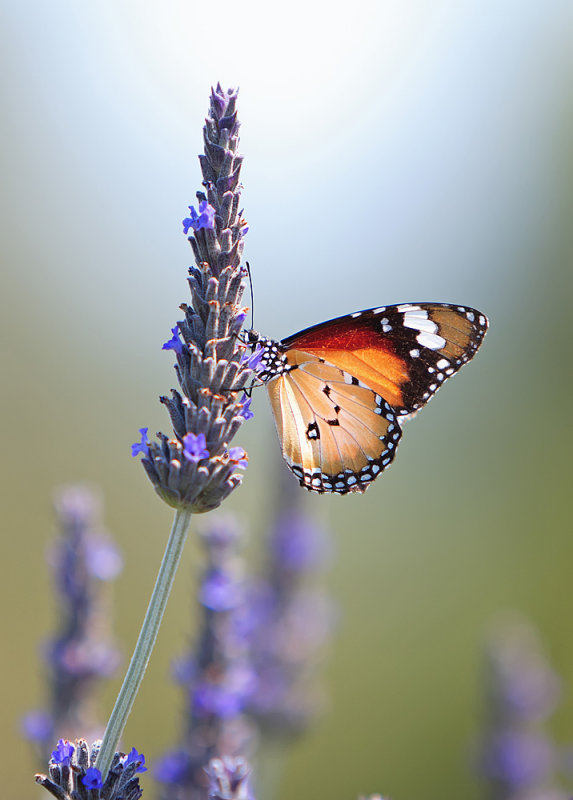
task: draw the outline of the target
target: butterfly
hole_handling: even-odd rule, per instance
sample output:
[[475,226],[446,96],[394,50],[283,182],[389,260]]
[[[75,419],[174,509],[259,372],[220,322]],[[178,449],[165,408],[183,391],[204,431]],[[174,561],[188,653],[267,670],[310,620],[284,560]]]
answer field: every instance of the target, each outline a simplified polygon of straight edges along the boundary
[[385,306],[361,311],[324,322],[277,341],[260,336],[255,330],[248,333],[248,343],[258,355],[257,378],[266,385],[284,457],[288,466],[304,488],[319,493],[362,493],[392,462],[402,434],[402,424],[427,403],[445,381],[473,357],[483,341],[488,325],[486,316],[474,308],[443,303],[417,303]]

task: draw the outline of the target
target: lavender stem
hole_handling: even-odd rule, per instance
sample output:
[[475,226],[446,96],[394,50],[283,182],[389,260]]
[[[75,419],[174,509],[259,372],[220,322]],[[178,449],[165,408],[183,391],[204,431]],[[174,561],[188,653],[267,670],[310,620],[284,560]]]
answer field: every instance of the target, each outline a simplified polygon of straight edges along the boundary
[[192,514],[189,509],[177,509],[175,515],[172,528],[143,624],[123,683],[107,725],[95,766],[100,770],[104,783],[108,773],[121,736],[140,686],[152,652],[180,560]]

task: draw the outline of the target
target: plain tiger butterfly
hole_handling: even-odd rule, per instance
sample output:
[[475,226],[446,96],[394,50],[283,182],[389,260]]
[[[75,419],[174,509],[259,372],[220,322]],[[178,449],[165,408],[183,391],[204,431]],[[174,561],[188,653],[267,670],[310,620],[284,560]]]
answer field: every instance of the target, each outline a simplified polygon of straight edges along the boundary
[[266,385],[284,457],[290,469],[306,489],[319,493],[332,492],[342,494],[365,491],[372,481],[392,462],[402,434],[402,424],[428,402],[444,382],[473,357],[483,341],[488,325],[486,316],[473,308],[442,303],[418,303],[387,306],[366,310],[324,322],[296,333],[279,342],[261,336],[255,331],[248,332],[248,343],[260,356],[257,377]]

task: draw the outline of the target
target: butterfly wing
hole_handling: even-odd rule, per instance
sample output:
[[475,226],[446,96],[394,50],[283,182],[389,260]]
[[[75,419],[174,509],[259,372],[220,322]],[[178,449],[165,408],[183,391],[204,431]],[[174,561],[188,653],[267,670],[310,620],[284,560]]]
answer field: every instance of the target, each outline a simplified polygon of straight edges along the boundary
[[469,307],[438,303],[419,303],[389,306],[366,310],[325,322],[292,335],[281,342],[288,352],[293,348],[323,359],[353,376],[387,401],[398,417],[411,416],[429,400],[442,384],[472,358],[481,344],[488,325],[487,319],[481,312]]
[[291,348],[286,354],[287,369],[269,380],[267,387],[282,446],[283,455],[288,465],[303,486],[313,491],[345,494],[349,492],[364,492],[370,482],[391,463],[402,432],[393,410],[383,398],[352,375],[314,355]]

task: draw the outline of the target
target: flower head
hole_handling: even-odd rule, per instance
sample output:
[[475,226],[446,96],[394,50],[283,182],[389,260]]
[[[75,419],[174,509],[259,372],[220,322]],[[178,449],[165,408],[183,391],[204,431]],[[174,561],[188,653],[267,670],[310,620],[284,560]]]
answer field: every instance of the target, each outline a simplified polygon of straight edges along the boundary
[[230,454],[231,441],[251,412],[239,394],[254,379],[254,360],[243,361],[244,345],[239,336],[247,313],[241,303],[247,272],[241,265],[246,223],[240,210],[240,174],[242,158],[238,153],[239,131],[236,108],[237,93],[218,86],[212,91],[210,109],[204,129],[205,153],[199,157],[205,191],[197,193],[198,211],[192,206],[184,224],[195,258],[195,265],[189,269],[190,304],[181,304],[185,317],[172,329],[173,337],[163,346],[177,352],[176,374],[180,387],[160,399],[169,411],[174,435],[158,434],[158,441],[148,443],[145,437],[133,449],[134,454],[143,453],[142,463],[157,493],[171,506],[199,513],[216,508],[243,480],[238,468],[244,468],[247,460],[243,450],[239,458]]
[[88,797],[87,792],[96,792],[91,796],[104,800],[140,800],[142,793],[136,773],[143,771],[142,766],[144,759],[134,748],[128,756],[123,753],[115,752],[108,775],[104,781],[101,771],[95,765],[100,749],[99,740],[90,747],[85,740],[79,738],[73,746],[68,742],[73,751],[70,757],[66,755],[65,761],[60,760],[61,740],[50,761],[48,775],[36,774],[35,781],[59,800],[69,800]]

